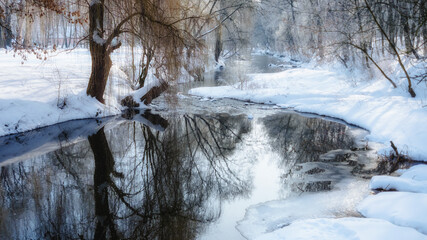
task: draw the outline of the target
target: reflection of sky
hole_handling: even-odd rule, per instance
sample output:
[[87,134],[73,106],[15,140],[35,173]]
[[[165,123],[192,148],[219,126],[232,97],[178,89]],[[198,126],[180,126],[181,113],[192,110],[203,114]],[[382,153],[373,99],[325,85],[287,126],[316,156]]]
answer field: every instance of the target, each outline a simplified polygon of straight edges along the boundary
[[279,198],[281,190],[280,177],[281,170],[277,168],[277,164],[280,160],[279,155],[272,150],[269,144],[269,140],[262,125],[257,121],[255,121],[251,132],[243,138],[243,143],[239,145],[231,158],[239,162],[248,162],[239,171],[250,173],[252,184],[252,189],[248,196],[238,196],[234,199],[230,201],[224,201],[222,204],[222,214],[219,220],[209,227],[206,233],[202,235],[202,239],[244,239],[235,228],[238,221],[243,219],[246,208],[255,204]]

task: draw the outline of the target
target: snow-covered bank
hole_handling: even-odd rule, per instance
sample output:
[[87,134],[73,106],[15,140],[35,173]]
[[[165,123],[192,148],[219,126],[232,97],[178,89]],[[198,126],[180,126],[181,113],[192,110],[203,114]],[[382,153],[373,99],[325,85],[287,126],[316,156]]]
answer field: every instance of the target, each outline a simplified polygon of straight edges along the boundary
[[420,240],[427,240],[426,236],[410,228],[402,227],[394,225],[386,221],[378,219],[348,218],[332,219],[319,218],[301,221],[296,221],[290,225],[277,231],[266,234],[254,239],[260,240],[264,239],[267,240],[278,239],[285,240],[290,239],[309,240],[313,239],[320,240],[377,240],[381,239],[388,240],[399,240],[403,239]]
[[358,211],[366,217],[373,218],[383,219],[400,226],[411,227],[426,235],[427,233],[427,190],[426,192],[427,169],[427,165],[417,165],[405,171],[400,177],[382,176],[375,177],[371,180],[370,189],[395,190],[399,191],[386,192],[382,192],[378,194],[369,196],[358,206]]
[[[389,142],[393,141],[401,151],[418,160],[427,161],[427,128],[425,124],[427,120],[427,88],[423,82],[415,87],[417,98],[411,98],[407,92],[403,80],[399,88],[393,89],[387,81],[381,78],[374,80],[364,80],[352,81],[350,75],[338,68],[317,68],[307,65],[305,67],[288,70],[279,73],[255,74],[247,75],[247,80],[231,86],[190,89],[190,94],[207,98],[228,98],[259,103],[272,104],[291,109],[339,118],[369,130],[368,140],[383,143],[383,148],[376,150],[383,153],[389,151]],[[425,183],[427,174],[427,168],[416,166],[403,174],[400,178],[385,176],[372,178],[370,189],[398,190],[403,192],[388,192],[370,196],[364,200],[349,196],[344,198],[354,202],[348,204],[341,202],[340,194],[347,189],[358,189],[368,195],[368,188],[366,184],[359,184],[357,188],[343,185],[338,191],[305,195],[299,197],[272,201],[251,206],[247,211],[244,219],[239,222],[237,228],[247,239],[427,239],[427,232],[425,218],[427,208]],[[366,218],[339,218],[343,216],[356,216],[348,209],[357,210]],[[410,71],[413,75],[417,74],[417,70],[415,66]],[[395,71],[395,77],[401,73]],[[345,211],[341,215],[339,209]],[[317,207],[311,207],[314,202]]]
[[248,75],[246,81],[230,86],[199,88],[190,90],[190,94],[204,97],[217,98],[230,98],[258,103],[275,104],[284,108],[290,108],[300,111],[320,114],[338,118],[370,130],[369,140],[384,143],[387,147],[390,141],[394,142],[398,148],[406,151],[413,158],[419,160],[427,160],[427,128],[425,124],[427,120],[427,109],[425,105],[427,90],[425,84],[417,85],[415,90],[418,94],[417,98],[411,98],[404,88],[393,89],[386,80],[380,79],[373,81],[363,81],[356,84],[346,74],[326,69],[317,69],[306,67],[284,71],[279,73],[259,74]]
[[37,60],[31,54],[26,62],[19,57],[13,57],[13,53],[5,53],[5,50],[0,50],[0,136],[26,131],[58,123],[76,119],[97,118],[121,114],[121,107],[118,102],[132,90],[126,80],[126,76],[120,67],[125,61],[126,55],[122,53],[113,54],[113,64],[105,95],[106,105],[102,104],[93,98],[89,97],[85,94],[91,69],[91,60],[89,51],[85,49],[77,49],[70,52],[65,51],[54,53],[44,61]]
[[80,119],[97,118],[120,114],[121,112],[119,106],[107,106],[100,103],[95,99],[87,96],[83,91],[81,93],[67,97],[66,104],[62,109],[57,106],[55,101],[50,101],[46,102],[12,99],[0,99],[0,118],[1,124],[0,131],[0,135],[4,135],[22,132],[54,124],[71,120]]

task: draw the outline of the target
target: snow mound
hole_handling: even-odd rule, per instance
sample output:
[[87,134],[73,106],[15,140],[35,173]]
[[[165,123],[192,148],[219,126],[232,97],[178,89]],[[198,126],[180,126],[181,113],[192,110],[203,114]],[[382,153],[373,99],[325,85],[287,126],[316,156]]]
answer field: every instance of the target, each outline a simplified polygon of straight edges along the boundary
[[337,186],[337,190],[329,192],[309,193],[305,193],[299,196],[291,197],[281,200],[272,201],[252,206],[247,209],[244,219],[238,223],[237,228],[244,237],[249,238],[254,238],[281,228],[297,220],[315,218],[331,218],[352,215],[357,215],[357,212],[354,210],[359,202],[368,194],[367,181],[359,180],[361,181],[355,181],[350,184],[344,181]]
[[411,179],[419,181],[427,181],[427,165],[416,165],[405,171],[401,176],[401,178]]
[[322,219],[313,219],[300,221],[296,221],[288,226],[273,232],[254,238],[249,239],[266,240],[273,240],[277,239],[286,240],[314,240],[312,239],[321,240],[377,240],[381,239],[394,240],[408,239],[415,240],[426,240],[427,236],[423,235],[411,228],[400,227],[383,220],[377,219],[351,218],[331,219],[320,218]]
[[423,193],[427,193],[427,181],[419,181],[407,178],[387,176],[376,176],[371,179],[370,188],[372,189],[393,190],[405,192]]
[[376,176],[371,179],[370,185],[370,189],[396,190],[401,192],[383,192],[376,195],[370,196],[360,203],[357,210],[366,217],[379,218],[389,221],[397,225],[414,228],[427,235],[427,165],[416,165],[409,169],[404,171],[400,177],[384,176]]
[[[427,194],[421,193],[399,192],[383,192],[376,195],[369,196],[358,205],[358,210],[364,217],[383,219],[400,226],[411,227],[426,235],[427,233]],[[401,239],[411,239],[408,236]]]

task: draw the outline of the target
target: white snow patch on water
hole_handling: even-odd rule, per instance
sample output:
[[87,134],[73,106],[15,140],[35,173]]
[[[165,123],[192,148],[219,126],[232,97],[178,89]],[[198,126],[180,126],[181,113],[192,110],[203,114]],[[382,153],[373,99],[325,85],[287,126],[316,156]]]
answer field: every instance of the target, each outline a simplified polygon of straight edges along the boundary
[[334,219],[320,218],[300,221],[296,221],[290,225],[286,227],[253,239],[262,240],[273,240],[277,239],[284,240],[338,240],[378,240],[382,239],[393,240],[409,239],[414,240],[426,240],[427,236],[424,235],[414,230],[414,229],[397,226],[383,220],[377,219],[351,218],[344,218]]
[[356,181],[348,179],[342,182],[336,186],[336,190],[328,192],[310,193],[305,193],[299,196],[290,197],[282,200],[276,200],[252,206],[247,209],[245,217],[237,226],[242,235],[249,239],[253,239],[286,226],[297,220],[316,218],[331,218],[352,215],[357,215],[355,209],[357,205],[369,192],[367,188],[368,182],[363,180]]

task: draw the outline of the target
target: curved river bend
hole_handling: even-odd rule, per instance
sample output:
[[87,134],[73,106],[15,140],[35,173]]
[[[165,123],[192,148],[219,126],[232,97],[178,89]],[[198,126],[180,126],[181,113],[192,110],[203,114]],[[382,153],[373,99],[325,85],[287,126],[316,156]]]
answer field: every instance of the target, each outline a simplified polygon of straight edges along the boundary
[[[367,177],[375,164],[375,155],[367,149],[363,139],[367,131],[330,119],[277,109],[273,106],[257,105],[229,100],[214,100],[194,98],[180,93],[176,97],[164,96],[154,102],[152,111],[126,114],[109,119],[72,121],[25,133],[0,138],[0,164],[1,168],[0,197],[0,239],[240,239],[244,238],[236,228],[239,221],[239,230],[244,232],[248,220],[245,216],[245,210],[252,205],[279,199],[299,199],[313,194],[343,191],[343,203],[331,208],[329,214],[336,216],[355,216],[354,205],[366,192]],[[225,72],[206,76],[205,82],[179,87],[181,92],[195,86],[229,84],[230,74]],[[253,61],[241,61],[237,67],[251,68],[251,63],[259,66],[260,62],[273,61],[277,64],[278,59],[262,56],[255,56]],[[361,187],[352,190],[345,187],[353,184]],[[265,64],[258,71],[267,71],[269,64]],[[287,221],[282,219],[276,227],[282,227]],[[319,199],[319,208],[324,208]],[[316,203],[312,207],[316,212]],[[287,63],[283,66],[293,66]]]

